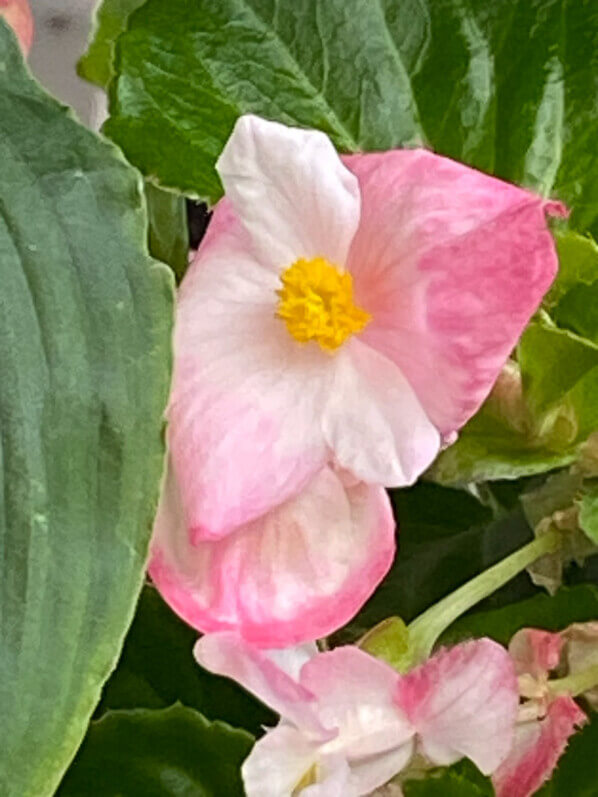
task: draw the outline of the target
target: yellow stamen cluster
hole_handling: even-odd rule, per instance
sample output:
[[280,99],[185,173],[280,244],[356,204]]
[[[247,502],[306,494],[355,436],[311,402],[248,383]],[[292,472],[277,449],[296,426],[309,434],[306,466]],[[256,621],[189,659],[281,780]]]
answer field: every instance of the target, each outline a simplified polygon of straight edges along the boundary
[[351,335],[363,330],[372,317],[353,303],[353,287],[352,278],[349,273],[340,271],[325,258],[317,257],[309,260],[299,259],[284,271],[281,277],[283,287],[276,293],[280,298],[277,309],[276,315],[284,321],[290,334],[299,342],[316,341],[324,350],[334,351]]

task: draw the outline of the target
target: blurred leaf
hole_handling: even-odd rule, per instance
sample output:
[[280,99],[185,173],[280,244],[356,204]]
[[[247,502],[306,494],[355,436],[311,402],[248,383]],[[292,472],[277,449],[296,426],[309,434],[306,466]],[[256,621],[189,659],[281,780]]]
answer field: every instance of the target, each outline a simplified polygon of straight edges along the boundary
[[404,797],[493,797],[494,791],[491,781],[480,773],[471,761],[464,759],[450,767],[434,770],[423,779],[413,779],[403,782]]
[[556,230],[555,237],[559,261],[559,270],[555,281],[545,299],[544,304],[551,311],[559,302],[568,291],[579,283],[590,285],[598,279],[598,247],[590,236],[582,235],[570,230]]
[[213,675],[199,666],[193,657],[192,650],[199,634],[175,615],[153,587],[146,586],[142,592],[134,619],[126,639],[121,658],[115,671],[106,684],[97,715],[113,709],[152,708],[163,708],[178,702],[195,709],[211,720],[221,719],[236,727],[243,727],[255,734],[260,734],[263,725],[274,726],[277,720],[277,716],[229,679]]
[[[548,409],[556,403],[562,403],[566,396],[576,389],[574,405],[578,420],[579,427],[588,427],[588,421],[584,414],[589,409],[583,399],[587,397],[585,388],[590,385],[598,388],[598,373],[592,373],[598,364],[598,345],[567,330],[561,329],[546,321],[535,321],[530,324],[524,333],[520,342],[518,354],[526,397],[534,411],[540,412]],[[598,404],[595,400],[597,392],[593,396],[594,411],[586,413],[598,422]],[[591,432],[598,424],[590,422]]]
[[598,713],[591,713],[589,724],[571,738],[567,750],[560,760],[557,768],[551,780],[536,793],[536,797],[595,797],[598,793],[598,758],[596,754],[598,747]]
[[169,388],[172,315],[172,281],[167,269],[149,258],[146,247],[146,223],[139,175],[126,164],[116,148],[78,124],[66,110],[39,88],[23,65],[15,39],[0,22],[0,542],[0,793],[5,797],[41,797],[52,793],[82,739],[104,682],[115,665],[141,587],[163,462],[163,414]]
[[162,189],[146,180],[145,189],[149,220],[149,243],[150,253],[157,259],[170,265],[179,283],[187,269],[189,253],[189,238],[187,218],[186,199],[182,196]]
[[579,525],[581,529],[595,545],[598,545],[598,488],[595,484],[592,488],[586,491],[578,502],[579,514]]
[[323,129],[341,150],[367,150],[426,143],[437,151],[547,194],[554,191],[574,208],[573,221],[584,230],[598,219],[598,164],[594,155],[597,124],[595,111],[598,11],[590,1],[563,4],[548,0],[513,0],[509,3],[414,0],[204,0],[150,0],[129,19],[129,29],[117,40],[117,78],[111,86],[111,118],[105,128],[144,173],[155,176],[165,185],[215,200],[222,191],[213,165],[238,115],[249,111],[284,122]]
[[106,89],[114,74],[113,64],[115,43],[118,37],[126,28],[128,19],[132,12],[141,6],[146,0],[103,0],[98,5],[94,13],[93,30],[87,52],[83,55],[78,64],[78,74],[87,80]]
[[251,735],[220,722],[211,723],[195,711],[181,706],[154,711],[143,709],[111,712],[92,724],[85,740],[57,793],[58,797],[174,797],[244,797],[240,771],[241,764],[250,751],[253,741]]
[[585,622],[598,619],[598,588],[593,585],[585,584],[572,587],[562,587],[553,597],[542,593],[528,599],[492,610],[472,613],[459,619],[446,631],[441,640],[445,644],[452,644],[471,637],[489,636],[505,646],[519,629],[526,627],[540,628],[551,631],[560,631],[574,622]]

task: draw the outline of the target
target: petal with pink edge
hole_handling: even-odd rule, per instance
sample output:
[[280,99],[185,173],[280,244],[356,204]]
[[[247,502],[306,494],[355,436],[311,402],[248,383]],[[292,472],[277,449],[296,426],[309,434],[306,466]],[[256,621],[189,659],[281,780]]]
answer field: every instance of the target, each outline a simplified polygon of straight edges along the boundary
[[298,728],[311,731],[325,739],[331,736],[318,719],[315,697],[303,686],[278,667],[264,652],[254,648],[231,631],[204,635],[199,639],[194,648],[194,655],[199,664],[211,672],[229,677],[234,680],[280,714],[282,718],[293,722]]
[[351,248],[348,265],[354,279],[356,301],[373,316],[361,339],[392,359],[408,379],[432,421],[445,436],[462,426],[475,412],[489,392],[501,368],[556,274],[557,260],[553,239],[546,225],[545,213],[565,214],[564,207],[448,159],[423,150],[396,150],[388,152],[349,156],[343,160],[358,178],[362,195],[361,222]]
[[[265,734],[255,745],[242,767],[242,776],[247,797],[286,797],[296,793],[295,789],[310,770],[317,765],[318,745],[308,740],[299,730],[283,723]],[[298,794],[304,794],[303,790]]]
[[434,459],[440,449],[440,437],[407,380],[394,363],[373,349],[354,339],[348,342],[336,357],[333,385],[323,418],[323,428],[326,439],[340,465],[368,483],[379,483],[389,487],[398,487],[412,484]]
[[216,165],[227,196],[252,239],[253,250],[261,263],[278,273],[299,258],[323,257],[343,268],[346,261],[350,245],[359,222],[360,196],[357,180],[343,164],[328,137],[323,132],[289,127],[251,115],[240,116]]
[[171,469],[168,473],[154,528],[149,572],[165,600],[190,624],[202,631],[234,630],[261,648],[284,647],[325,636],[345,624],[360,608],[389,569],[395,551],[394,520],[388,496],[382,488],[359,484],[346,488],[333,470],[325,467],[299,495],[220,541],[191,544],[178,498],[178,487]]
[[562,649],[566,641],[561,634],[530,628],[524,628],[517,632],[512,638],[509,644],[509,652],[514,663],[518,675],[529,674],[536,678],[555,669],[559,665]]
[[319,346],[299,347],[274,314],[277,277],[261,267],[248,253],[248,238],[225,199],[216,208],[206,239],[186,276],[179,292],[174,344],[175,360],[172,391],[168,413],[168,438],[189,529],[193,541],[218,538],[296,494],[323,465],[327,455],[319,420],[330,386],[329,360]]
[[569,739],[576,729],[586,722],[587,718],[570,696],[560,696],[550,704],[546,717],[541,720],[533,720],[518,725],[512,751],[492,777],[497,797],[531,797],[551,775],[566,747]]
[[317,698],[319,718],[328,727],[338,727],[339,733],[330,745],[349,758],[363,758],[403,748],[410,755],[415,731],[408,719],[396,705],[394,699],[399,681],[399,674],[386,664],[356,647],[346,646],[318,655],[306,663],[300,672],[300,683]]
[[484,774],[492,773],[506,757],[512,745],[519,698],[516,678],[512,661],[504,648],[489,639],[481,639],[442,650],[425,663],[402,678],[397,691],[397,704],[405,713],[417,731],[423,753],[435,764],[448,765],[464,757],[469,757]]

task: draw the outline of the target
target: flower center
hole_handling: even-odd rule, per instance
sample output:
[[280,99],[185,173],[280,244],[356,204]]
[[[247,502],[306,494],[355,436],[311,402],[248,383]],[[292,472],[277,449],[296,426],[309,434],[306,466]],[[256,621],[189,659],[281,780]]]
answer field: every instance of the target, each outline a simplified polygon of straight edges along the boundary
[[280,299],[277,308],[276,315],[284,321],[290,334],[299,342],[316,341],[324,350],[335,350],[350,336],[364,329],[371,319],[370,315],[353,303],[353,286],[351,274],[342,272],[324,258],[317,257],[309,260],[299,259],[284,271],[281,277],[283,287],[276,292]]

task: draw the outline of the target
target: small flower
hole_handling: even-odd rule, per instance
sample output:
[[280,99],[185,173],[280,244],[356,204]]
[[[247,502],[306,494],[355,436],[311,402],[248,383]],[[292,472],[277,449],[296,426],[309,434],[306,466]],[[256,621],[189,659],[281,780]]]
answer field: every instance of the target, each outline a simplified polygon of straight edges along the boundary
[[170,449],[191,538],[218,539],[297,494],[331,460],[366,483],[395,487],[411,484],[484,400],[518,338],[556,274],[557,257],[544,214],[565,212],[562,206],[422,149],[340,156],[322,132],[292,128],[251,116],[240,117],[217,164],[226,195],[217,205],[206,236],[182,284],[178,301],[173,389],[168,413]]
[[517,632],[510,642],[509,651],[513,659],[518,676],[520,695],[526,699],[520,708],[513,746],[508,756],[492,777],[497,797],[530,797],[548,780],[562,755],[572,734],[587,721],[587,717],[569,694],[553,694],[548,676],[560,665],[567,639],[567,630],[561,634],[526,628]]
[[495,770],[511,746],[518,699],[513,666],[505,650],[489,640],[473,641],[439,653],[420,667],[404,676],[352,645],[319,654],[305,646],[297,651],[285,651],[284,666],[277,652],[278,664],[265,652],[253,648],[232,633],[221,633],[202,637],[196,645],[195,656],[203,667],[236,680],[281,715],[281,722],[257,742],[242,769],[247,797],[312,797],[348,797],[369,794],[403,770],[417,752],[435,765],[450,764],[467,755],[485,774]]
[[0,0],[0,15],[13,29],[18,39],[24,54],[28,55],[33,42],[34,26],[33,19],[28,0]]

